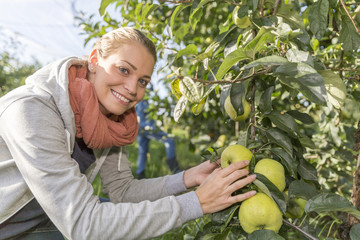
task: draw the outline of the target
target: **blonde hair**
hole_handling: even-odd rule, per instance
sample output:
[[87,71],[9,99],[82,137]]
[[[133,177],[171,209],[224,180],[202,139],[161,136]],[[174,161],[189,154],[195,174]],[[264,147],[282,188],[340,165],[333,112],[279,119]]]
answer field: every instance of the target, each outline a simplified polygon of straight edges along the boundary
[[119,48],[121,44],[128,43],[135,41],[145,46],[154,58],[155,62],[157,61],[156,48],[153,42],[140,31],[132,27],[121,27],[103,35],[96,43],[94,48],[98,50],[101,57],[105,58],[110,55]]

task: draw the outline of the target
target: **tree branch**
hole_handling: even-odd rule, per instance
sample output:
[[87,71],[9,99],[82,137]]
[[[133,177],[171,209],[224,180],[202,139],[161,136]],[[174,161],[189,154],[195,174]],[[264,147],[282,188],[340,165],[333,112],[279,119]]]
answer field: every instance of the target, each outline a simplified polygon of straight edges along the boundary
[[232,2],[225,0],[222,1],[231,5],[239,6],[243,6],[241,5],[243,4],[239,3]]
[[159,0],[159,2],[176,3],[175,4],[187,3],[191,3],[194,1],[190,0],[178,0],[180,1],[172,0]]
[[277,13],[279,6],[281,2],[281,0],[275,0],[274,7],[273,15],[275,16]]
[[[261,71],[257,72],[254,73],[249,76],[241,78],[237,78],[233,80],[223,80],[209,81],[197,78],[191,78],[193,81],[202,83],[206,85],[217,84],[226,84],[240,82],[253,78],[253,77],[258,75],[265,74],[272,68],[270,67],[266,69]],[[184,76],[180,75],[176,76],[180,79],[184,78]]]
[[356,69],[346,68],[328,68],[329,70],[336,71],[360,71],[360,69]]
[[340,0],[341,3],[346,13],[351,21],[353,25],[356,30],[356,32],[360,34],[360,30],[358,29],[354,20],[351,16],[349,12],[346,7],[344,0]]
[[304,235],[309,239],[313,240],[317,240],[319,239],[312,236],[308,233],[303,230],[299,227],[289,222],[284,219],[283,218],[283,222],[287,225],[290,226],[300,232]]

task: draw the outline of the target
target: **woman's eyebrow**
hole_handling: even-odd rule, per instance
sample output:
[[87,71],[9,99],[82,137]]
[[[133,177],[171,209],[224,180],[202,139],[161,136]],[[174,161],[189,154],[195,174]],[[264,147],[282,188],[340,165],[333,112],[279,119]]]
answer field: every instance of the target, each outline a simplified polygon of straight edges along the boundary
[[134,70],[137,70],[137,68],[131,63],[126,60],[122,60],[131,66]]
[[[137,69],[134,65],[126,60],[122,60],[128,64],[136,71]],[[142,76],[149,79],[151,79],[151,76],[146,75]]]

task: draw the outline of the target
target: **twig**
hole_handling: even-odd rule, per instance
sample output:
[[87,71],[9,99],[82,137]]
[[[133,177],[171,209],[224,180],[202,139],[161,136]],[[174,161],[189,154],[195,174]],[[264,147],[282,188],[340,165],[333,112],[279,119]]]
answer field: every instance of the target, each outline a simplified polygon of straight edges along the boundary
[[[251,113],[254,113],[255,111],[255,97],[256,87],[255,80],[253,77],[252,81],[253,87],[252,85],[251,100]],[[255,121],[255,115],[253,115],[250,120],[252,124],[251,125],[251,140],[254,141],[255,141],[256,136],[255,129],[255,125],[254,127]]]
[[346,68],[328,68],[329,70],[336,71],[360,71],[360,69],[356,69]]
[[346,13],[350,19],[353,25],[356,30],[357,33],[360,33],[360,30],[358,29],[354,20],[351,16],[349,12],[346,7],[344,0],[340,0],[341,3]]
[[274,7],[273,15],[275,16],[276,15],[279,8],[279,6],[281,2],[281,0],[275,0]]
[[179,4],[184,3],[191,3],[194,1],[190,0],[178,0],[180,1],[172,0],[159,0],[160,2],[175,3],[175,4],[178,3],[178,4],[181,3]]
[[300,232],[304,235],[309,239],[313,240],[317,240],[319,239],[312,236],[308,233],[303,230],[299,227],[289,222],[284,219],[283,218],[283,222],[287,225],[290,226]]
[[260,16],[260,18],[263,18],[264,14],[264,6],[265,0],[261,0],[259,8]]
[[[243,78],[239,78],[232,80],[223,80],[209,81],[201,79],[196,78],[192,78],[193,81],[202,83],[207,85],[214,84],[224,84],[240,82],[244,81],[258,75],[265,74],[272,68],[270,67],[266,69],[265,70],[254,73],[249,76]],[[184,78],[184,76],[178,75],[177,77],[180,79]]]
[[222,1],[231,5],[239,6],[243,6],[241,5],[243,4],[239,3],[232,2],[225,0]]

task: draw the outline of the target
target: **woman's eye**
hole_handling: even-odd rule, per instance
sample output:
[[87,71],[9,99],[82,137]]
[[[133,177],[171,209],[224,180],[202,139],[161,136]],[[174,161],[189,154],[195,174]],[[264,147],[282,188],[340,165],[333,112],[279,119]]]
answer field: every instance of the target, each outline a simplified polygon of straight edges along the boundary
[[123,67],[119,68],[122,73],[127,74],[130,72],[125,68],[121,68]]
[[141,86],[146,87],[148,83],[149,82],[143,79],[139,79],[139,82]]

